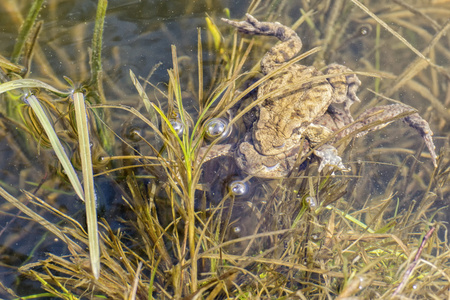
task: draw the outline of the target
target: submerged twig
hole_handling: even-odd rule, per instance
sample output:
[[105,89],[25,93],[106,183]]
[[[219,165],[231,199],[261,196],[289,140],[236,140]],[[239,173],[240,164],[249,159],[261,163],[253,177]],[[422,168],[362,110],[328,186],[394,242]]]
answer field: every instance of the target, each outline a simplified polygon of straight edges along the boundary
[[392,295],[393,296],[397,295],[404,287],[406,285],[411,274],[414,269],[419,261],[421,255],[426,243],[429,239],[435,230],[437,228],[433,226],[429,230],[424,237],[419,248],[418,249],[414,259],[405,272],[403,278],[401,282]]

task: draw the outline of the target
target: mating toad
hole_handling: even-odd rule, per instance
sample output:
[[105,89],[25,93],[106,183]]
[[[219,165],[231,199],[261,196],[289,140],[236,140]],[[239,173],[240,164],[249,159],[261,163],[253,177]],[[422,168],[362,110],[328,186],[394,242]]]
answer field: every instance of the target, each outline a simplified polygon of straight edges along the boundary
[[[359,137],[370,131],[377,130],[391,123],[395,117],[402,114],[409,115],[402,119],[419,132],[425,141],[435,166],[436,162],[435,146],[432,140],[432,132],[427,122],[418,115],[413,108],[402,104],[385,105],[368,109],[355,121],[350,113],[350,108],[354,101],[360,101],[356,94],[360,81],[347,67],[332,63],[322,73],[311,66],[305,66],[298,64],[291,64],[258,86],[257,98],[268,97],[257,106],[257,118],[250,130],[237,145],[215,145],[208,150],[202,149],[203,153],[207,152],[205,160],[222,155],[234,155],[237,164],[244,172],[260,177],[285,177],[291,172],[300,154],[303,158],[312,148],[315,156],[320,159],[319,171],[328,166],[345,170],[337,151],[331,144],[335,141],[352,133]],[[270,49],[261,60],[261,72],[266,75],[278,69],[290,60],[301,50],[302,44],[301,39],[292,29],[277,22],[260,22],[248,13],[245,21],[236,22],[226,19],[221,19],[246,34],[276,36],[281,42]],[[377,126],[367,126],[376,122]],[[341,108],[336,104],[341,104]]]

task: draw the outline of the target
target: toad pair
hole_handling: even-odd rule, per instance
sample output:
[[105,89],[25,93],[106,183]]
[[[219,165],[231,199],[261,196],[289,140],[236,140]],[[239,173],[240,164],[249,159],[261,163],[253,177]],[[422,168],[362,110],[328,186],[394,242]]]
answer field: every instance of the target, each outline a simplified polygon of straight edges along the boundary
[[[249,132],[235,145],[216,145],[207,150],[205,146],[201,152],[206,154],[204,161],[222,155],[230,155],[234,157],[238,166],[246,173],[260,177],[285,177],[291,172],[298,158],[303,158],[312,148],[314,155],[320,159],[319,171],[328,166],[345,170],[337,151],[331,144],[342,138],[356,133],[356,137],[360,137],[371,131],[380,129],[392,122],[395,117],[402,114],[409,115],[402,119],[422,136],[430,153],[434,165],[436,166],[435,147],[432,138],[433,134],[427,122],[418,115],[413,108],[402,104],[385,105],[371,108],[362,113],[355,122],[350,112],[350,107],[355,101],[359,102],[356,92],[361,83],[356,75],[347,67],[332,63],[322,72],[311,66],[305,66],[298,64],[291,64],[272,77],[262,83],[258,88],[257,98],[268,97],[257,106],[257,118]],[[248,13],[245,21],[239,22],[223,19],[227,23],[237,28],[240,32],[253,35],[275,36],[281,41],[267,52],[261,60],[261,70],[264,75],[269,74],[290,60],[301,50],[302,42],[294,30],[277,22],[260,22]]]

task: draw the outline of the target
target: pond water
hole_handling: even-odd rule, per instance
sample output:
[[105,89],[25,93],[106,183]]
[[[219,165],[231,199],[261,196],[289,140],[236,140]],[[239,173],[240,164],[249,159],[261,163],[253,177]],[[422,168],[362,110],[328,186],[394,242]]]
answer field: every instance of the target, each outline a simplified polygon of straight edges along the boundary
[[[194,121],[199,117],[197,52],[198,48],[198,27],[202,36],[205,96],[212,95],[227,67],[226,55],[214,46],[204,18],[209,15],[224,35],[226,47],[232,44],[233,32],[219,19],[228,15],[234,19],[242,19],[249,6],[260,19],[267,17],[290,26],[307,14],[306,20],[295,30],[302,36],[304,52],[320,45],[323,50],[304,59],[301,64],[313,64],[320,68],[335,61],[357,71],[376,72],[384,77],[380,82],[373,73],[359,76],[363,84],[358,95],[364,104],[357,104],[351,109],[358,113],[364,110],[364,105],[374,106],[385,100],[375,97],[375,92],[388,91],[391,86],[388,82],[404,71],[417,55],[350,2],[336,9],[327,1],[266,1],[211,0],[183,1],[118,0],[109,2],[104,27],[102,53],[104,93],[109,105],[124,105],[146,112],[130,77],[130,70],[145,79],[151,74],[149,81],[157,87],[146,87],[149,98],[155,103],[159,101],[163,109],[171,109],[163,94],[167,93],[170,77],[167,70],[173,68],[171,45],[175,45],[179,63],[184,107]],[[276,230],[288,211],[299,211],[297,206],[276,207],[278,221],[263,227],[260,222],[272,198],[279,203],[289,198],[299,202],[307,196],[331,203],[346,194],[345,203],[360,207],[396,194],[403,210],[409,208],[412,201],[425,201],[429,192],[435,192],[435,184],[427,192],[427,185],[435,180],[429,155],[420,155],[423,145],[419,135],[406,126],[393,125],[352,143],[342,155],[345,163],[352,166],[349,174],[338,174],[335,185],[317,178],[309,181],[300,177],[318,173],[309,168],[300,176],[286,182],[250,178],[250,190],[243,196],[232,197],[235,210],[221,217],[232,228],[221,236],[222,241],[253,234],[256,227]],[[133,249],[138,248],[136,233],[124,220],[136,219],[135,211],[126,203],[140,190],[154,196],[158,205],[170,199],[169,180],[165,173],[144,159],[127,159],[126,156],[153,153],[152,146],[164,153],[164,143],[147,124],[134,115],[116,109],[111,111],[109,126],[116,134],[114,147],[93,151],[94,160],[107,159],[107,163],[93,164],[97,173],[104,172],[95,180],[99,203],[99,216],[106,219],[112,231],[121,230],[130,235],[126,245]],[[97,3],[92,1],[47,0],[37,18],[44,21],[27,78],[39,79],[60,88],[68,87],[62,76],[70,78],[78,86],[90,79],[89,52],[92,40]],[[61,171],[52,152],[38,143],[17,123],[5,118],[3,110],[0,122],[0,185],[10,193],[29,205],[21,190],[31,191],[59,210],[84,223],[83,203],[77,199],[68,183],[60,179]],[[1,199],[0,232],[0,283],[22,296],[40,292],[40,284],[19,275],[18,267],[47,258],[48,254],[69,255],[68,246],[7,203]],[[400,87],[388,96],[412,106],[432,125],[438,150],[448,141],[448,111],[443,110],[450,100],[446,92],[445,72],[433,69],[413,72],[415,81]],[[247,180],[246,175],[235,166],[232,158],[224,157],[206,163],[194,193],[195,209],[199,211],[219,204],[228,193],[227,186],[237,180]],[[438,29],[426,24],[426,18],[422,16],[414,23],[414,17],[406,8],[390,2],[365,1],[366,5],[399,32],[417,49],[424,50]],[[15,44],[18,30],[33,1],[3,1],[0,5],[0,54],[9,60]],[[242,71],[251,72],[265,52],[276,42],[274,38],[257,38]],[[444,38],[432,52],[425,55],[444,67],[449,65],[448,39]],[[450,16],[450,6],[445,3],[431,1],[430,9],[422,9],[439,23]],[[32,208],[60,226],[71,225],[34,203]],[[61,127],[59,134],[64,137],[68,151],[76,153],[69,128]],[[228,141],[235,141],[245,133],[242,119]],[[137,164],[139,168],[132,169],[139,189],[134,190],[130,183],[131,173],[120,170]],[[231,253],[241,253],[248,245],[244,242],[225,249]],[[170,226],[171,210],[158,214],[163,224]],[[241,92],[257,79],[239,81]],[[443,188],[437,197],[438,202],[448,196],[449,188]],[[319,192],[319,184],[330,188],[335,194]],[[0,298],[12,298],[10,294],[0,287]],[[179,179],[176,169],[171,171],[175,181]],[[370,223],[373,216],[367,212],[366,222]],[[159,186],[152,195],[150,186]],[[439,211],[438,215],[445,220],[445,212]],[[115,167],[118,171],[112,174],[107,172]],[[395,215],[393,207],[386,215]],[[71,112],[60,111],[62,117]],[[136,140],[136,134],[146,138]],[[72,162],[79,160],[75,154]]]
[[[169,77],[166,70],[172,66],[171,45],[178,45],[178,55],[195,58],[197,50],[197,28],[201,27],[205,35],[205,13],[213,14],[220,13],[227,7],[235,14],[243,14],[250,1],[134,1],[109,1],[103,40],[103,69],[117,90],[107,89],[106,94],[120,103],[129,104],[130,99],[120,97],[136,98],[137,93],[130,80],[129,70],[144,78],[156,64],[162,63],[151,78],[153,82],[162,84],[167,82]],[[47,1],[41,11],[38,19],[44,21],[38,41],[40,48],[36,56],[42,53],[48,63],[50,70],[44,69],[41,58],[34,60],[30,69],[30,78],[38,78],[51,83],[48,77],[49,72],[55,74],[57,80],[61,81],[63,76],[67,76],[75,82],[87,81],[90,75],[88,49],[91,45],[97,4],[95,1],[62,1]],[[2,247],[1,260],[12,267],[2,268],[0,277],[3,285],[25,295],[38,291],[39,284],[17,279],[18,273],[14,268],[25,262],[30,262],[45,258],[47,253],[66,253],[66,248],[42,228],[36,228],[30,223],[14,216],[18,211],[12,211],[13,216],[1,215],[3,232],[0,237]],[[39,165],[43,158],[34,154],[34,161],[19,159],[3,134],[1,146],[2,159],[1,165],[2,171],[1,182],[15,194],[19,194],[19,188],[31,189],[29,184],[19,181],[18,174],[38,172],[36,178],[48,176]],[[6,1],[1,4],[0,19],[1,54],[7,58],[13,50],[19,28],[33,1]],[[50,200],[60,206],[67,206],[69,211],[78,211],[84,207],[75,196],[58,196],[60,200]],[[99,189],[103,197],[114,203],[114,187],[98,180]],[[5,291],[1,291],[1,298],[5,298]],[[39,244],[37,252],[32,248]],[[10,209],[7,205],[3,205],[6,211]],[[31,138],[30,143],[35,143]]]

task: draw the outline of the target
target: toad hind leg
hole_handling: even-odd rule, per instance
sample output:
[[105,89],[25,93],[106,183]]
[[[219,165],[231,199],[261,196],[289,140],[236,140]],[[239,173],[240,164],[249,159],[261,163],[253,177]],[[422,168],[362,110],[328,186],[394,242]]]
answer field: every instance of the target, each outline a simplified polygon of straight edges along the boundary
[[417,131],[423,138],[431,156],[434,166],[437,167],[437,156],[435,152],[435,146],[432,137],[433,133],[427,121],[426,121],[412,108],[406,105],[400,104],[393,104],[391,105],[378,106],[367,110],[360,115],[353,125],[347,129],[345,135],[347,135],[362,128],[367,125],[375,123],[379,123],[378,125],[374,125],[367,129],[358,133],[355,137],[359,137],[363,136],[369,132],[380,129],[397,120],[394,118],[400,115],[413,112],[412,114],[405,117],[402,120]]
[[295,31],[288,27],[277,22],[259,22],[256,18],[249,14],[246,14],[246,20],[242,21],[233,21],[228,19],[222,18],[223,21],[237,28],[240,32],[253,35],[276,36],[282,43],[274,46],[265,54],[261,61],[262,72],[266,74],[275,69],[281,64],[290,60],[302,49],[302,43],[300,38]]

